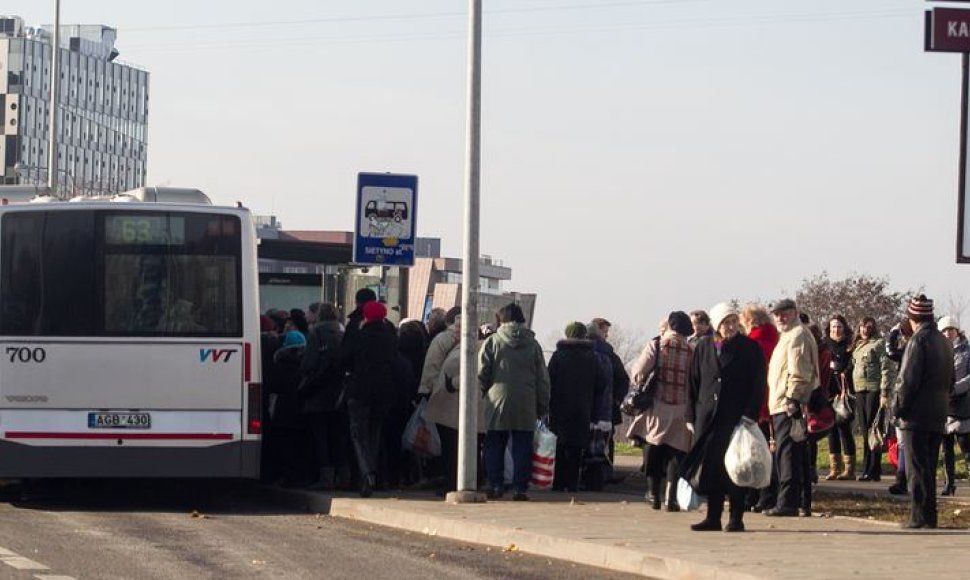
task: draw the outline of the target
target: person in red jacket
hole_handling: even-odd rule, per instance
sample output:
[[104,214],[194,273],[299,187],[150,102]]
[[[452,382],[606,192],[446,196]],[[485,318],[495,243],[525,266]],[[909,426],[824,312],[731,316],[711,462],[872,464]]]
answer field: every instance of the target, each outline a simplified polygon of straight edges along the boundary
[[[746,304],[742,310],[740,316],[740,321],[746,335],[758,344],[765,358],[767,373],[767,364],[779,339],[778,331],[765,308],[757,304]],[[756,490],[750,493],[748,499],[749,506],[756,512],[760,512],[775,505],[777,494],[777,482],[776,477],[773,473],[771,486],[760,490]],[[773,441],[770,416],[767,403],[767,390],[759,414],[759,426],[768,441]]]

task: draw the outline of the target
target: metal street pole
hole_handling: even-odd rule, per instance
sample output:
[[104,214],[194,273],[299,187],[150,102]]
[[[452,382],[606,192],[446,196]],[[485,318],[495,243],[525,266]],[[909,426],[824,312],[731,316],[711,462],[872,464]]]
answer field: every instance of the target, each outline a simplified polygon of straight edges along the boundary
[[57,140],[58,129],[57,124],[57,114],[59,98],[60,76],[59,72],[60,26],[60,0],[55,0],[55,15],[52,46],[50,101],[48,169],[48,185],[51,195],[57,197],[58,177]]
[[469,0],[469,20],[466,141],[465,225],[464,236],[462,300],[461,374],[459,408],[459,432],[457,492],[450,495],[448,499],[459,503],[483,501],[477,490],[477,470],[478,462],[477,427],[479,390],[477,377],[478,327],[480,183],[481,94],[482,0]]

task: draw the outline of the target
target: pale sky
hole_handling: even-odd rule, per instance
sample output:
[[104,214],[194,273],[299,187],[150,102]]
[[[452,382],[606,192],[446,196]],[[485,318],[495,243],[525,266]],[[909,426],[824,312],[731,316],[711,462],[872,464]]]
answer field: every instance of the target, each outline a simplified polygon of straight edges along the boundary
[[[705,308],[732,297],[773,299],[823,269],[838,277],[855,270],[890,277],[896,290],[924,286],[930,297],[970,296],[970,267],[955,264],[960,98],[960,56],[923,53],[923,0],[616,0],[486,0],[483,122],[482,249],[514,269],[511,289],[538,292],[536,330],[541,338],[572,320],[604,316],[622,327],[651,329],[671,309]],[[353,229],[355,175],[360,171],[414,172],[420,176],[418,235],[442,238],[445,254],[460,257],[463,207],[466,1],[194,0],[62,0],[64,23],[102,23],[118,28],[121,58],[150,69],[149,183],[200,187],[221,204],[240,200],[259,214],[276,214],[288,229]],[[52,21],[53,0],[5,0],[3,10],[36,25]]]

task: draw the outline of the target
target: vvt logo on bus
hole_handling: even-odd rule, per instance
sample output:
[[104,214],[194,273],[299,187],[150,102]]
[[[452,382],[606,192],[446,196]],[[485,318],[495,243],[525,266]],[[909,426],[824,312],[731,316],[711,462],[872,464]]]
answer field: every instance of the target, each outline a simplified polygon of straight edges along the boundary
[[200,357],[200,362],[204,363],[208,361],[215,363],[221,362],[228,363],[232,354],[236,353],[238,349],[200,349],[199,353]]

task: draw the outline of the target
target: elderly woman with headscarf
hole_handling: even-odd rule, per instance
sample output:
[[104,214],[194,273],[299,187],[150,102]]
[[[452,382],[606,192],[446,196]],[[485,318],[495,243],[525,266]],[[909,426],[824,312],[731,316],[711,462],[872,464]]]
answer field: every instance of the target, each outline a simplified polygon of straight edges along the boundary
[[667,330],[647,344],[632,367],[633,383],[640,387],[646,386],[653,375],[653,401],[651,407],[635,419],[628,433],[628,438],[641,437],[648,444],[645,456],[645,468],[649,484],[649,493],[652,509],[661,510],[663,481],[667,482],[666,506],[668,511],[679,511],[676,495],[676,484],[678,477],[680,460],[690,448],[691,436],[686,426],[687,394],[687,378],[694,346],[687,341],[693,331],[690,317],[684,311],[671,312],[667,320]]
[[725,456],[733,430],[743,419],[755,423],[765,396],[766,384],[765,358],[757,342],[741,334],[738,314],[730,304],[722,303],[712,308],[710,314],[715,334],[700,340],[695,349],[688,378],[689,398],[687,409],[687,427],[694,435],[694,444],[683,463],[682,476],[692,484],[697,492],[708,497],[707,513],[704,520],[691,526],[692,531],[718,531],[722,529],[721,521],[725,496],[730,498],[730,517],[725,532],[744,532],[743,515],[745,510],[744,489],[736,486],[728,476],[725,466]]

